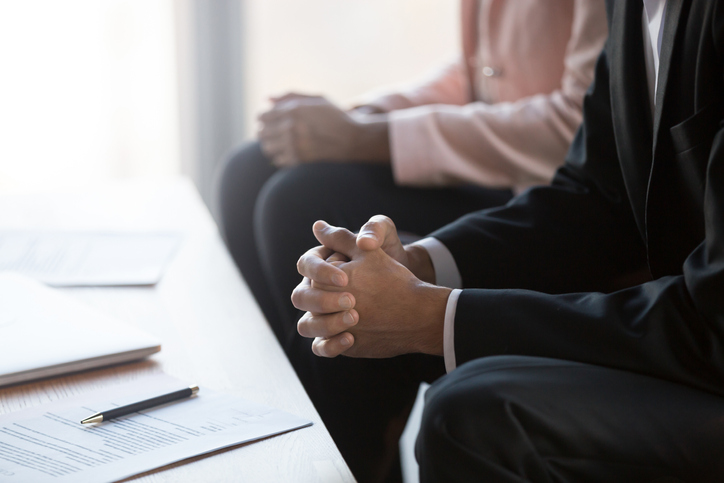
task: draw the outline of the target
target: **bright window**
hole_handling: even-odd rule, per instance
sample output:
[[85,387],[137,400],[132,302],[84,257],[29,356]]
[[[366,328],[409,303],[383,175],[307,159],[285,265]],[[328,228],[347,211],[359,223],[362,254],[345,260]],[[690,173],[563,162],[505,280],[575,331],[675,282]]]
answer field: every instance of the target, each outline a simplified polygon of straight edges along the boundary
[[32,191],[58,187],[65,188],[100,181],[140,175],[159,175],[175,173],[179,170],[177,102],[173,0],[136,1],[130,0],[0,0],[0,191]]

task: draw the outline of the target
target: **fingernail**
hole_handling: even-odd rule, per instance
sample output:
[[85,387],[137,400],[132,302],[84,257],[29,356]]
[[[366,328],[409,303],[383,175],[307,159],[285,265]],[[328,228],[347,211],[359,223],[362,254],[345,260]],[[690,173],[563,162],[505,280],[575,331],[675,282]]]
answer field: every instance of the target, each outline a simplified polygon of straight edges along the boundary
[[350,344],[349,338],[347,337],[342,337],[340,340],[340,344],[343,346],[349,346]]
[[347,325],[353,325],[355,321],[354,322],[354,318],[350,312],[346,312],[344,316],[343,317],[343,322]]
[[340,307],[345,310],[353,308],[352,307],[352,302],[349,296],[345,295],[341,297],[340,296],[339,303]]
[[332,280],[335,285],[340,286],[344,286],[344,278],[342,275],[338,274],[334,275],[333,274]]
[[376,235],[372,233],[365,233],[361,235],[363,238],[367,238],[377,241],[378,239]]

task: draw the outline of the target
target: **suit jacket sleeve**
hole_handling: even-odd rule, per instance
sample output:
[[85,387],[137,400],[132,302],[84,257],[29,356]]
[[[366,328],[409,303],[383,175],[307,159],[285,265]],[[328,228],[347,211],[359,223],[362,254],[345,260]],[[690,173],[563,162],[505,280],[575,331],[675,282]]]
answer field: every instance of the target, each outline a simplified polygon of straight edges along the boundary
[[722,378],[724,371],[724,211],[724,129],[720,124],[709,155],[705,193],[705,240],[684,260],[682,273],[616,290],[616,280],[646,264],[645,249],[628,202],[613,137],[606,51],[597,62],[595,80],[584,102],[584,122],[573,143],[565,166],[559,170],[551,187],[534,188],[502,208],[472,214],[432,234],[450,249],[461,271],[464,287],[483,287],[462,290],[455,317],[455,352],[458,365],[479,357],[504,354],[542,356],[583,362],[643,373],[696,386],[717,393],[724,393]]

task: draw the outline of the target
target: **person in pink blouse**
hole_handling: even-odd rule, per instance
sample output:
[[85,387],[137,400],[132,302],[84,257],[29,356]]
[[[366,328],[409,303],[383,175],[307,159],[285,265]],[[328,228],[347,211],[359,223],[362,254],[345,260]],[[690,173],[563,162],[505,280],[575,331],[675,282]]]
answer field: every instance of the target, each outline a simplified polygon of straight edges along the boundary
[[[310,343],[295,332],[299,314],[288,298],[299,279],[294,266],[299,256],[317,243],[309,227],[318,219],[354,230],[378,212],[389,216],[408,237],[424,235],[469,212],[506,203],[515,194],[531,186],[548,183],[563,160],[581,120],[583,97],[593,77],[594,64],[607,36],[605,5],[602,0],[461,0],[462,51],[460,58],[406,88],[368,97],[361,105],[346,111],[323,97],[291,93],[272,99],[273,107],[260,116],[259,140],[242,146],[227,159],[219,176],[217,214],[230,251],[355,476],[361,481],[375,481],[388,473],[396,451],[396,433],[389,430],[392,419],[404,414],[417,389],[417,382],[404,385],[405,363],[392,361],[322,360],[311,358]],[[387,415],[359,419],[360,428],[349,427],[350,421],[334,413],[341,397],[348,408],[350,391],[355,393],[353,406],[363,415],[382,396]],[[401,372],[393,392],[383,388],[365,389],[378,370]],[[353,373],[354,387],[341,389]]]
[[463,2],[463,56],[422,81],[402,90],[375,97],[351,112],[345,112],[322,97],[288,94],[276,99],[272,109],[261,115],[263,126],[260,132],[262,148],[276,166],[294,166],[311,162],[379,162],[391,165],[396,183],[402,186],[437,187],[469,183],[488,187],[521,189],[549,182],[565,154],[581,119],[582,98],[592,79],[593,66],[606,38],[604,3],[586,0],[550,2],[487,0]]

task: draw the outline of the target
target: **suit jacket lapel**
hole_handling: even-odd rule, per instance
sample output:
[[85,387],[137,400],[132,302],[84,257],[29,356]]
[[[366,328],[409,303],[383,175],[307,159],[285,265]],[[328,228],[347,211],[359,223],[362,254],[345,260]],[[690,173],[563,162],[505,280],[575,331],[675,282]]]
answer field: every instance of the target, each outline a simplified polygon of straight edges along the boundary
[[628,194],[640,232],[645,238],[645,212],[647,188],[652,161],[652,123],[643,46],[642,18],[643,6],[641,0],[627,0],[614,3],[613,20],[609,40],[608,52],[610,69],[611,108],[620,161]]

